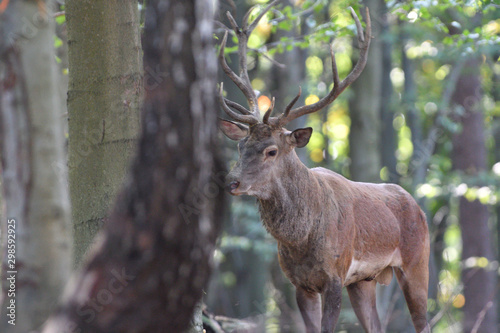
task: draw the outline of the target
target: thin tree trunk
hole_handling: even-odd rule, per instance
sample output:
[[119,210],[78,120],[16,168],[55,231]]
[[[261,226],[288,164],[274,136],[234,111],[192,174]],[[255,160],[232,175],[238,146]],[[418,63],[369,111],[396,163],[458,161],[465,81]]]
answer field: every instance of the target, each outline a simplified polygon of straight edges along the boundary
[[[69,179],[75,239],[74,252],[76,265],[80,263],[93,240],[99,228],[106,219],[111,204],[124,179],[131,155],[135,150],[140,124],[139,109],[142,85],[141,62],[141,45],[139,36],[138,11],[137,0],[67,0],[66,7],[69,53],[69,78],[68,101],[69,123]],[[146,68],[146,88],[158,86],[157,80],[163,79],[155,66]]]
[[388,181],[394,183],[399,183],[399,175],[396,169],[397,162],[395,153],[397,146],[397,140],[395,131],[393,126],[394,114],[393,88],[390,76],[392,68],[392,41],[388,18],[388,13],[386,4],[384,0],[378,0],[382,9],[380,13],[381,34],[380,32],[382,55],[381,94],[380,106],[381,128],[381,158],[382,166],[386,167],[389,175]]
[[1,14],[0,35],[0,119],[1,123],[3,194],[6,216],[2,218],[2,240],[3,244],[2,263],[2,294],[0,332],[28,332],[38,329],[56,305],[71,270],[71,230],[69,221],[70,211],[67,189],[62,126],[62,110],[59,96],[57,66],[55,60],[54,40],[55,28],[51,9],[52,1],[11,1],[5,13]]
[[[493,117],[493,124],[492,129],[493,135],[495,142],[495,149],[494,158],[495,163],[500,162],[500,116]],[[495,102],[500,101],[500,75],[492,72],[492,90],[491,94]],[[497,205],[495,210],[496,220],[496,257],[500,259],[500,205]],[[497,306],[497,317],[500,317],[500,306]],[[500,52],[494,55],[493,59],[497,59],[500,55]],[[497,290],[497,300],[500,296],[500,290]]]
[[[484,257],[491,261],[495,260],[488,223],[489,214],[487,206],[482,204],[477,200],[469,201],[464,197],[460,197],[459,216],[462,238],[462,261],[466,264],[462,271],[462,281],[464,285],[465,304],[464,308],[464,332],[469,332],[475,327],[479,327],[477,332],[497,332],[496,321],[496,303],[494,298],[496,283],[496,271],[473,264],[475,258]],[[452,157],[455,169],[463,172],[466,177],[474,176],[479,172],[485,170],[487,158],[484,131],[484,117],[479,105],[482,95],[478,58],[472,58],[467,61],[458,80],[452,100],[456,106],[463,108],[463,115],[458,119],[462,126],[462,131],[452,137],[453,147]]]
[[223,165],[216,154],[218,147],[216,132],[215,84],[216,64],[212,41],[212,2],[207,0],[185,1],[148,0],[144,44],[144,68],[158,68],[165,76],[155,89],[146,89],[142,120],[143,128],[138,151],[133,163],[130,175],[101,234],[93,255],[69,286],[62,307],[46,326],[44,332],[66,332],[79,329],[83,332],[182,332],[187,329],[194,309],[208,280],[215,241],[223,211],[222,195],[216,171]]
[[370,10],[372,25],[372,31],[374,38],[370,47],[370,52],[365,69],[358,79],[351,86],[354,93],[349,102],[349,109],[351,120],[351,126],[349,136],[350,155],[351,161],[350,170],[352,179],[359,181],[380,182],[381,159],[380,148],[380,116],[382,61],[381,36],[380,17],[381,9],[379,0],[367,0],[363,2]]
[[[417,97],[417,87],[414,78],[415,67],[413,61],[408,58],[406,52],[406,46],[408,41],[407,24],[400,21],[399,24],[400,29],[401,57],[401,62],[405,77],[404,84],[404,90],[402,98],[405,111],[408,121],[408,125],[411,131],[411,138],[413,146],[413,153],[410,164],[410,172],[413,173],[412,178],[412,191],[416,190],[417,186],[426,181],[427,163],[422,163],[422,154],[432,154],[432,151],[427,151],[423,145],[424,137],[423,139],[422,123],[420,115],[415,105]],[[419,203],[423,204],[422,198]]]

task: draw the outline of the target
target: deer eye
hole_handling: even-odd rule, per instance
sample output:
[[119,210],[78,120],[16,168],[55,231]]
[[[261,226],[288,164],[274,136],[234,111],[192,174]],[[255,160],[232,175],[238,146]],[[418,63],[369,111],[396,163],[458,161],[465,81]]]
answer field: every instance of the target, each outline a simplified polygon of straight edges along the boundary
[[272,156],[270,157],[275,156],[277,155],[277,151],[278,150],[274,149],[272,150],[271,150],[267,152],[267,156]]

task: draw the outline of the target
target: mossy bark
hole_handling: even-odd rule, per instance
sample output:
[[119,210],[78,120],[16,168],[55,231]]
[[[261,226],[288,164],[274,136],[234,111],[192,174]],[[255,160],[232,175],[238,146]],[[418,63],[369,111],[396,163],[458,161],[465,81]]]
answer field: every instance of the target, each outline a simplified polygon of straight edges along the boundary
[[74,247],[75,265],[79,264],[92,243],[95,235],[108,215],[109,206],[123,181],[132,155],[135,149],[140,126],[140,107],[142,84],[142,57],[139,30],[137,1],[129,0],[67,0],[66,15],[68,32],[69,66],[68,108],[69,118],[69,144],[68,148],[70,193],[73,210],[72,218],[74,225]]

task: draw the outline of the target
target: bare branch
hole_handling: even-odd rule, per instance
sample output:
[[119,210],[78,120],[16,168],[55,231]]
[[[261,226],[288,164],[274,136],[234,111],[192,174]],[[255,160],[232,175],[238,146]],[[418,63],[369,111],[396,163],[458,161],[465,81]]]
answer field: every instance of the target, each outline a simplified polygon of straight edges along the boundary
[[268,60],[276,66],[283,69],[287,66],[277,61],[269,56],[263,52],[258,50],[259,49],[248,49],[262,56],[266,59]]

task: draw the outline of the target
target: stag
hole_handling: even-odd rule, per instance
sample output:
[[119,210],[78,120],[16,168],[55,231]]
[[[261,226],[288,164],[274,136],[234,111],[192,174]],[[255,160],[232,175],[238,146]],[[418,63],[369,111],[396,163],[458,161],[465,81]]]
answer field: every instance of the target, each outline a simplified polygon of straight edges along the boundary
[[220,119],[220,129],[230,139],[238,141],[239,159],[226,178],[226,189],[233,195],[251,195],[257,198],[262,221],[268,232],[277,240],[279,263],[284,273],[296,288],[296,300],[308,332],[334,332],[340,311],[342,287],[346,287],[356,315],[367,332],[382,332],[382,327],[376,311],[376,283],[389,284],[394,272],[404,294],[416,332],[431,332],[426,317],[428,285],[429,236],[425,215],[410,194],[397,185],[353,182],[334,172],[324,168],[308,169],[298,158],[294,148],[304,147],[310,139],[312,128],[303,128],[289,131],[284,126],[298,117],[318,111],[333,102],[361,73],[366,63],[371,37],[370,15],[366,9],[366,30],[365,34],[354,9],[350,9],[357,28],[357,37],[360,53],[359,59],[352,72],[340,82],[332,46],[330,49],[333,73],[333,88],[327,95],[316,103],[293,108],[301,92],[293,99],[279,116],[271,117],[274,103],[261,118],[256,93],[252,88],[247,71],[247,39],[264,14],[275,4],[275,0],[249,25],[247,13],[240,28],[228,11],[227,16],[238,39],[239,75],[232,71],[225,60],[224,53],[227,37],[226,31],[221,44],[219,58],[222,69],[241,90],[248,101],[249,109],[224,97],[222,82],[218,96],[222,108],[234,121]]

